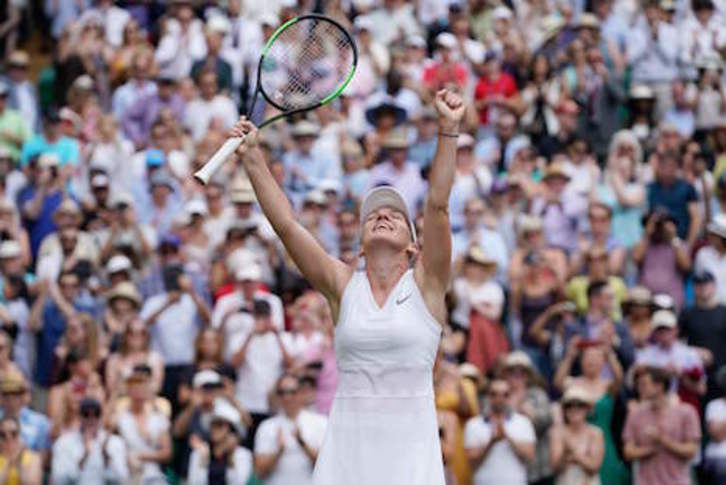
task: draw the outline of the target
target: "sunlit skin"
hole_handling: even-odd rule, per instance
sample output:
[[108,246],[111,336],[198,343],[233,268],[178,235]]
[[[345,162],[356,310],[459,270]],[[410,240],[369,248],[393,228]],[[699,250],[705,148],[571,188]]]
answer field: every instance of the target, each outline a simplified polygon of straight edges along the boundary
[[361,241],[364,254],[367,250],[372,250],[374,246],[380,243],[398,251],[405,250],[415,254],[417,250],[415,245],[412,240],[410,228],[404,214],[390,207],[382,207],[369,214],[364,222]]

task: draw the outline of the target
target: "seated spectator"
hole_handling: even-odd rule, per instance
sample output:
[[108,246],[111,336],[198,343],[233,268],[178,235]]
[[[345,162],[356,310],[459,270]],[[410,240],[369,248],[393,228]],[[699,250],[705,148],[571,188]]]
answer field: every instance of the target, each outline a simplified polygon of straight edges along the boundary
[[327,421],[325,417],[303,409],[300,393],[300,386],[297,378],[289,374],[284,374],[275,384],[275,392],[280,409],[277,414],[263,421],[256,432],[254,448],[254,458],[256,474],[265,482],[283,485],[311,484],[313,468],[323,441]]
[[701,435],[697,412],[691,406],[670,399],[669,390],[672,376],[664,369],[657,367],[646,367],[639,378],[639,388],[642,392],[643,404],[634,408],[628,413],[623,432],[624,447],[623,452],[625,458],[630,461],[637,460],[636,479],[638,483],[652,484],[661,483],[690,483],[690,464],[697,453]]
[[252,475],[253,468],[252,455],[248,449],[239,446],[238,441],[239,431],[241,423],[239,414],[235,408],[223,399],[217,399],[214,403],[211,415],[210,427],[208,440],[195,440],[192,445],[194,449],[190,459],[188,483],[192,485],[203,485],[221,483],[248,483]]
[[69,484],[90,485],[98,483],[123,483],[129,479],[125,444],[120,437],[105,430],[102,426],[102,403],[93,398],[84,398],[80,403],[80,423],[78,429],[71,429],[62,433],[53,446],[53,456],[51,470],[52,482],[58,484]]
[[604,460],[605,450],[605,445],[602,432],[598,427],[587,423],[586,417],[593,406],[589,392],[581,387],[571,386],[565,393],[561,401],[562,411],[562,423],[553,427],[550,436],[550,455],[552,466],[556,473],[555,484],[562,485],[579,483],[584,484],[594,484],[599,483],[599,473]]
[[43,471],[41,458],[37,453],[26,447],[21,434],[20,424],[16,418],[5,415],[0,421],[0,480],[9,485],[41,485],[43,481]]
[[473,485],[483,485],[491,483],[505,483],[513,485],[523,485],[527,483],[527,466],[535,457],[536,436],[534,428],[529,419],[519,413],[511,411],[508,405],[510,387],[506,380],[496,379],[489,383],[487,394],[488,400],[485,415],[473,417],[467,422],[465,430],[465,445],[470,464],[473,470]]

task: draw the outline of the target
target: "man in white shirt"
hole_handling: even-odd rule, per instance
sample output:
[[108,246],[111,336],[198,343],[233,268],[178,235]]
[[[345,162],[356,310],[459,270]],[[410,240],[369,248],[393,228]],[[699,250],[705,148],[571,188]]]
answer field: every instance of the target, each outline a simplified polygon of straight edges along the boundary
[[264,421],[260,426],[255,437],[254,454],[255,469],[265,485],[303,485],[312,484],[312,474],[315,462],[324,437],[327,420],[321,415],[304,409],[300,391],[299,379],[289,373],[279,379],[276,388],[276,394],[282,412]]
[[206,56],[206,43],[202,21],[195,16],[191,3],[179,2],[176,8],[176,16],[169,18],[163,23],[163,33],[155,52],[155,58],[159,67],[161,76],[168,76],[177,80],[189,75],[193,61]]
[[205,135],[210,127],[226,132],[233,127],[239,116],[237,108],[232,99],[227,96],[218,93],[217,73],[211,70],[204,70],[199,76],[198,84],[200,93],[200,97],[188,103],[185,111],[184,126],[190,130],[194,141],[199,142]]
[[535,455],[536,435],[533,427],[528,418],[509,409],[508,400],[510,388],[506,380],[496,379],[491,382],[488,389],[489,407],[486,419],[482,416],[476,416],[468,421],[465,428],[464,445],[474,474],[473,481],[474,485],[502,484],[513,485],[527,485],[527,464],[533,460]]
[[141,309],[140,317],[150,329],[152,347],[162,355],[165,366],[165,373],[162,394],[174,404],[176,403],[176,394],[179,384],[184,377],[187,366],[194,362],[195,340],[201,325],[210,322],[210,312],[205,302],[195,290],[190,278],[182,274],[183,270],[169,267],[163,270],[165,291],[149,298]]
[[252,437],[258,425],[269,416],[271,407],[268,398],[277,381],[284,371],[293,365],[293,356],[290,350],[294,348],[291,334],[279,331],[272,322],[270,304],[264,300],[256,300],[250,313],[241,313],[235,316],[239,319],[239,329],[230,339],[228,348],[234,351],[228,358],[229,363],[238,370],[236,390],[236,397],[250,413],[253,422],[250,434]]
[[678,340],[677,316],[669,310],[659,310],[653,314],[651,319],[653,328],[651,336],[652,343],[640,350],[636,351],[636,365],[656,367],[667,369],[672,375],[672,389],[675,390],[679,380],[684,389],[700,395],[706,394],[704,363],[700,354],[695,348],[689,346]]
[[241,311],[251,312],[254,300],[265,300],[271,306],[271,319],[275,328],[280,331],[284,329],[284,316],[282,302],[277,295],[260,290],[260,284],[262,277],[261,267],[251,261],[243,263],[235,273],[235,291],[220,298],[215,305],[211,317],[212,327],[217,328],[224,327],[223,332],[228,339],[233,333],[231,327],[225,327],[231,317]]
[[626,53],[627,62],[632,66],[632,78],[634,84],[646,84],[652,88],[657,98],[658,115],[664,113],[671,107],[671,83],[678,75],[677,59],[679,51],[678,32],[674,26],[663,19],[662,11],[657,2],[649,2],[644,9],[644,13],[638,20],[631,30],[627,40]]
[[109,433],[101,427],[101,404],[93,398],[84,398],[80,404],[80,429],[72,429],[62,433],[53,446],[51,474],[52,482],[58,485],[74,484],[79,485],[105,483],[123,484],[128,480],[129,476],[126,447],[123,441],[119,436]]
[[84,25],[88,22],[96,22],[102,26],[105,33],[106,40],[113,48],[118,48],[122,45],[124,30],[128,21],[132,20],[130,13],[126,10],[115,5],[113,0],[98,0],[95,7],[87,10],[83,13],[79,19],[79,24]]

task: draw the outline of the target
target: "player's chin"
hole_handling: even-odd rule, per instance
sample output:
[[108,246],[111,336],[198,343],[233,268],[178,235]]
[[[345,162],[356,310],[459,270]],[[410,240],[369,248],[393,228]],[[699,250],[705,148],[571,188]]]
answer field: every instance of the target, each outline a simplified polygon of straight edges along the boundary
[[390,248],[403,251],[407,248],[409,242],[407,238],[393,231],[387,231],[381,230],[370,232],[363,241],[363,246],[371,248],[390,247]]

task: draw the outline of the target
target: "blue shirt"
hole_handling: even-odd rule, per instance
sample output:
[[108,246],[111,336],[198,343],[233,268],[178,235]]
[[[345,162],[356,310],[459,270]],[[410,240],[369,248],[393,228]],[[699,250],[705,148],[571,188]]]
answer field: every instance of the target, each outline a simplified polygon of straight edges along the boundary
[[[42,414],[25,407],[21,409],[18,418],[20,429],[20,435],[24,444],[33,451],[41,451],[49,449],[51,444],[50,437],[50,426],[48,418]],[[4,410],[0,409],[0,420],[4,415]]]
[[[32,257],[35,258],[40,245],[45,237],[56,230],[56,226],[53,217],[54,213],[61,203],[63,198],[63,192],[59,190],[46,195],[39,213],[36,219],[32,220],[26,220],[25,225],[29,234]],[[36,189],[33,185],[28,185],[18,194],[18,206],[22,209],[23,205],[33,199],[36,194]]]
[[25,167],[30,159],[40,154],[49,152],[57,154],[60,160],[61,167],[67,164],[75,166],[79,164],[80,147],[77,140],[66,136],[61,136],[55,143],[50,143],[43,134],[38,134],[24,143],[21,151],[20,166]]
[[652,182],[648,185],[648,203],[650,210],[661,208],[667,209],[671,215],[675,218],[679,237],[684,240],[687,236],[690,220],[690,215],[688,211],[688,205],[693,202],[697,202],[697,195],[693,185],[681,179],[677,179],[671,186],[664,186],[656,181]]
[[[41,330],[37,336],[37,356],[36,367],[34,377],[36,384],[46,387],[51,386],[52,367],[54,351],[66,329],[67,323],[65,317],[56,304],[51,299],[46,303],[43,313],[43,325]],[[92,306],[86,302],[76,301],[73,306],[80,312],[85,312],[94,314]]]

